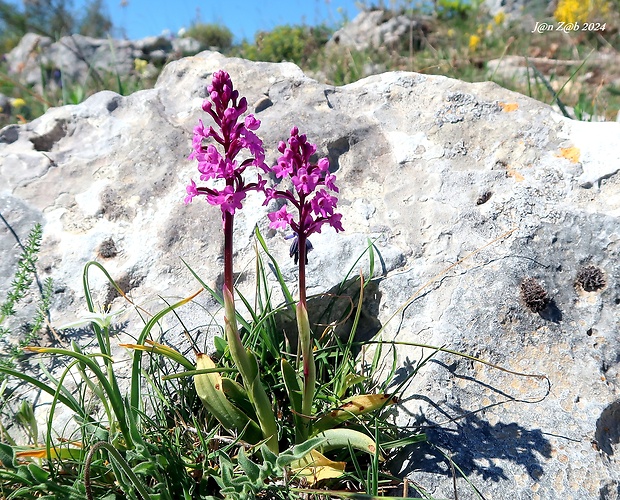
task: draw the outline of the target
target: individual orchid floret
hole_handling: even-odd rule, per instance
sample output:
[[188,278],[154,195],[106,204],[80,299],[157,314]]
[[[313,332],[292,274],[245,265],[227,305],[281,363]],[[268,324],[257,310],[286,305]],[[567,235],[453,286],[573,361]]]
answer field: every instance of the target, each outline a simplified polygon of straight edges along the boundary
[[277,211],[267,214],[270,221],[270,226],[275,229],[286,229],[287,226],[290,225],[293,220],[292,214],[288,213],[286,204]]
[[[201,181],[214,181],[208,186],[198,186],[192,179],[186,189],[185,204],[190,203],[197,195],[206,195],[206,199],[210,204],[220,206],[223,218],[226,213],[234,215],[236,210],[240,209],[248,191],[264,189],[265,182],[259,173],[255,182],[246,183],[243,174],[247,167],[252,165],[267,173],[268,169],[265,163],[265,155],[262,142],[255,132],[260,126],[260,121],[252,115],[248,115],[240,121],[241,116],[247,111],[247,99],[239,97],[239,93],[234,88],[229,74],[221,70],[214,73],[211,84],[206,88],[210,96],[203,102],[202,109],[210,115],[216,127],[206,126],[201,119],[194,129],[192,145],[193,150],[188,158],[197,160]],[[235,159],[245,149],[249,155],[241,161]],[[217,180],[224,180],[224,186],[220,188]],[[206,140],[213,141],[206,146]]]
[[[289,249],[289,256],[294,259],[294,264],[297,265],[299,260],[299,244],[298,235],[293,234],[286,237],[285,239],[293,239]],[[313,250],[313,246],[309,240],[306,240],[305,249],[306,247],[305,256],[305,264],[308,264],[308,253]]]
[[246,195],[244,190],[237,192],[232,186],[226,185],[224,189],[218,192],[218,194],[207,194],[207,201],[213,205],[220,205],[223,212],[229,212],[230,214],[234,214],[236,209],[242,209],[242,202]]
[[311,206],[313,211],[317,216],[321,216],[327,218],[334,214],[334,209],[336,208],[337,198],[329,194],[325,189],[320,189],[316,194],[311,201]]

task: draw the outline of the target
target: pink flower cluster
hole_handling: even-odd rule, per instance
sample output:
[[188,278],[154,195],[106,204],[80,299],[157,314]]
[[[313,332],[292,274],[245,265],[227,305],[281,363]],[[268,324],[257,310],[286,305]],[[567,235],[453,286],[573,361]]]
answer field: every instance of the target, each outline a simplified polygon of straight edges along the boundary
[[[211,116],[218,130],[212,126],[206,127],[202,121],[194,128],[193,151],[188,158],[197,160],[201,181],[224,179],[225,184],[222,188],[198,186],[192,179],[186,189],[185,203],[190,203],[196,196],[204,194],[209,204],[221,206],[223,219],[226,213],[234,215],[236,210],[241,209],[248,190],[264,191],[266,198],[265,205],[276,199],[288,200],[297,210],[297,221],[285,205],[268,215],[271,227],[284,229],[289,225],[298,236],[307,236],[320,231],[326,223],[338,231],[342,231],[341,214],[335,213],[337,199],[332,193],[337,193],[336,178],[329,170],[329,161],[324,157],[315,164],[311,163],[311,157],[316,151],[316,145],[308,142],[305,135],[300,135],[296,126],[292,129],[287,143],[281,141],[277,148],[281,154],[276,165],[270,168],[265,164],[265,155],[261,139],[254,132],[260,127],[260,121],[250,114],[240,123],[240,117],[248,110],[246,97],[239,99],[239,92],[234,90],[230,76],[224,70],[213,74],[212,84],[208,86],[209,96],[202,105],[203,110]],[[266,182],[258,173],[256,182],[246,184],[242,175],[248,165],[254,165],[266,173],[273,173],[279,179],[290,178],[294,189],[282,190],[265,187]],[[251,155],[240,163],[235,159],[244,148]],[[205,146],[205,140],[211,138],[213,143]],[[224,152],[222,156],[218,144]]]
[[317,164],[312,164],[310,158],[316,151],[316,145],[308,142],[305,135],[299,135],[299,130],[295,126],[291,131],[288,143],[280,142],[278,149],[282,155],[271,169],[279,179],[290,177],[295,192],[288,190],[283,191],[270,188],[265,188],[266,198],[265,204],[274,199],[282,199],[287,200],[298,210],[298,216],[297,222],[284,204],[277,212],[269,213],[270,227],[284,229],[289,225],[297,235],[302,234],[306,236],[316,232],[320,233],[323,225],[328,224],[338,232],[344,230],[341,223],[342,215],[334,212],[338,199],[327,191],[338,192],[335,182],[336,178],[329,170],[329,162],[327,158],[320,159]]
[[[259,174],[257,181],[246,184],[242,175],[248,165],[253,165],[267,172],[268,168],[264,161],[265,155],[261,139],[254,132],[260,127],[260,121],[250,114],[240,123],[239,119],[247,110],[247,101],[245,97],[239,99],[239,92],[233,89],[233,85],[229,74],[224,71],[218,71],[213,75],[212,84],[207,87],[210,96],[203,102],[202,109],[212,117],[219,130],[215,130],[212,126],[206,127],[202,121],[194,128],[193,143],[193,150],[188,159],[197,159],[200,180],[225,179],[225,186],[221,188],[198,186],[192,179],[186,190],[185,204],[189,203],[200,194],[205,194],[208,202],[213,205],[220,205],[223,216],[227,212],[232,215],[240,208],[248,190],[263,190],[266,182]],[[245,149],[252,155],[239,163],[235,159],[240,152]],[[211,138],[224,149],[224,156],[213,143],[205,147],[204,142],[206,138]]]

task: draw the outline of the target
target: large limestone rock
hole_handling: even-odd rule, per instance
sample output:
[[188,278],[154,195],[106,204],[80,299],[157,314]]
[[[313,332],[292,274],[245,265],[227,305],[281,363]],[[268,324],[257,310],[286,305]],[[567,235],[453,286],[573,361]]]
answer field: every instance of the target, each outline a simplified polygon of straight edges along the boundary
[[[328,155],[341,187],[340,202],[346,233],[327,232],[314,238],[308,273],[310,294],[331,290],[350,267],[369,267],[365,259],[354,265],[370,237],[379,251],[374,285],[366,298],[365,333],[399,342],[396,383],[403,381],[432,350],[411,343],[441,346],[486,359],[509,370],[549,377],[525,378],[445,353],[436,354],[406,387],[397,422],[425,431],[432,444],[404,450],[393,467],[436,497],[453,497],[453,473],[459,499],[477,498],[473,489],[447,461],[446,454],[487,499],[612,499],[620,489],[619,305],[620,301],[620,154],[617,147],[620,123],[580,123],[563,118],[545,105],[490,83],[469,84],[442,77],[390,72],[338,88],[313,82],[292,64],[254,63],[207,52],[167,65],[155,88],[124,97],[108,92],[98,93],[80,105],[54,109],[28,125],[7,127],[0,132],[0,212],[22,238],[35,220],[45,227],[40,273],[55,278],[57,292],[51,321],[56,325],[75,319],[84,308],[81,268],[90,259],[99,259],[137,303],[154,312],[163,305],[158,294],[169,300],[190,295],[199,288],[180,258],[189,263],[212,287],[221,283],[222,225],[218,211],[200,199],[186,207],[182,202],[189,177],[197,178],[194,164],[185,159],[190,150],[192,127],[203,114],[200,108],[212,71],[225,68],[260,120],[270,163],[277,157],[275,146],[295,124],[317,143],[320,155]],[[236,220],[236,263],[240,288],[250,294],[254,280],[252,229],[258,224],[294,290],[295,271],[283,235],[267,229],[261,198],[251,196]],[[188,329],[212,324],[205,311],[196,305],[178,310]],[[2,228],[4,290],[17,250],[9,233]],[[103,279],[92,278],[100,305],[123,306]],[[574,285],[578,274],[589,265],[601,271],[605,286]],[[527,307],[519,287],[528,276],[544,287],[542,308],[530,291]],[[163,325],[163,340],[182,348],[174,333],[181,329],[171,320]],[[141,327],[135,313],[121,316],[126,334],[135,335]],[[212,312],[216,307],[202,294],[196,301]],[[401,312],[398,307],[414,297]]]

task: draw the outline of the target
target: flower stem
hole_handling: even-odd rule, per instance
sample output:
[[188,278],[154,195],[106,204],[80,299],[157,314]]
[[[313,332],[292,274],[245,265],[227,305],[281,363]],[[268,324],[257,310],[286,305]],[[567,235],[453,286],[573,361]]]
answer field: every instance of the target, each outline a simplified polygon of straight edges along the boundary
[[299,300],[300,304],[302,304],[304,308],[307,308],[306,299],[306,288],[305,273],[307,253],[306,244],[307,238],[303,231],[300,231],[298,235],[298,244],[299,266],[299,294],[300,298]]
[[228,212],[224,212],[224,286],[229,290],[232,295],[233,292],[233,225],[234,215]]
[[303,224],[305,219],[303,210],[300,210],[300,229],[298,233],[299,283],[299,294],[300,298],[296,310],[298,329],[301,347],[303,379],[302,408],[303,420],[305,424],[301,434],[306,437],[309,435],[311,423],[310,417],[312,412],[316,380],[316,370],[313,353],[312,339],[307,310],[305,273],[307,250],[306,246],[307,238]]
[[296,308],[296,312],[302,355],[303,390],[302,393],[302,420],[304,424],[302,429],[300,429],[303,437],[306,439],[310,432],[312,411],[316,382],[316,368],[314,360],[312,341],[307,309],[300,301]]
[[265,440],[267,445],[273,453],[278,453],[278,437],[276,420],[272,405],[259,376],[259,367],[255,355],[244,347],[237,326],[234,299],[230,290],[225,286],[223,291],[224,295],[225,315],[225,327],[226,337],[231,356],[242,378],[250,402],[254,408]]

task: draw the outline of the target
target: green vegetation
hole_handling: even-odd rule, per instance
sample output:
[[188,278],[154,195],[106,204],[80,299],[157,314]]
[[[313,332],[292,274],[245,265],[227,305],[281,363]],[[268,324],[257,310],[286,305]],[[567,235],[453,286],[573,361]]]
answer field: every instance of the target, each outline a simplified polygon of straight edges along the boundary
[[0,26],[2,30],[0,37],[0,46],[5,51],[16,45],[24,34],[31,32],[55,38],[74,33],[95,37],[106,37],[112,27],[112,23],[104,8],[103,0],[89,0],[84,11],[72,11],[70,0],[43,0],[23,2],[21,10],[15,4],[0,0]]
[[[251,321],[237,315],[245,347],[260,361],[261,381],[278,416],[278,439],[273,443],[254,439],[249,425],[230,434],[211,408],[219,399],[254,422],[257,416],[238,375],[239,367],[224,337],[215,337],[216,352],[210,356],[199,354],[197,365],[176,350],[151,339],[163,317],[174,314],[183,325],[183,305],[195,298],[196,294],[152,314],[134,305],[136,314],[145,318],[145,326],[134,344],[123,345],[133,353],[130,390],[126,396],[121,391],[115,369],[110,338],[115,314],[97,313],[89,286],[91,271],[99,271],[117,288],[104,267],[92,261],[84,269],[84,288],[89,312],[82,321],[62,328],[90,324],[97,340],[97,349],[86,352],[74,342],[70,348],[28,347],[29,351],[69,360],[59,376],[46,371],[38,380],[9,366],[0,366],[2,375],[29,383],[54,398],[43,442],[30,404],[22,401],[15,416],[31,440],[31,446],[17,446],[11,442],[0,444],[0,495],[4,498],[38,498],[47,496],[59,498],[206,498],[298,498],[303,488],[320,486],[322,491],[342,484],[337,479],[343,477],[353,490],[376,495],[381,488],[397,484],[382,466],[395,448],[424,441],[424,434],[406,434],[391,422],[389,408],[398,393],[437,350],[432,348],[408,378],[393,387],[396,365],[382,382],[373,377],[384,351],[380,342],[372,360],[363,360],[360,368],[354,355],[361,349],[356,337],[365,287],[370,281],[351,278],[352,269],[343,281],[338,297],[329,297],[325,313],[333,310],[337,300],[350,305],[314,340],[317,386],[312,410],[317,414],[314,437],[298,439],[298,416],[290,411],[287,391],[298,382],[298,355],[288,347],[279,322],[289,314],[291,303],[275,306],[267,282],[266,262],[274,262],[261,235],[257,232],[257,309],[251,309]],[[56,440],[52,428],[55,413],[61,404],[71,410],[78,425],[72,434]],[[78,386],[90,389],[70,393],[63,384],[70,374],[77,377]],[[213,291],[190,269],[200,284],[224,305],[227,299]],[[372,275],[375,257],[371,242],[366,250]],[[91,402],[92,394],[101,402],[101,414],[93,413]],[[285,296],[291,295],[281,274],[277,276]],[[208,397],[203,393],[213,380],[219,384]],[[196,390],[191,383],[191,375],[195,375]],[[198,397],[207,399],[202,409]],[[383,394],[392,385],[389,396]]]
[[223,52],[229,51],[233,45],[233,33],[226,27],[219,24],[214,24],[194,23],[186,32],[184,36],[192,38],[200,42],[203,47],[209,48],[213,47]]
[[[18,240],[21,251],[14,277],[4,300],[0,305],[0,367],[13,368],[19,358],[23,356],[23,348],[39,338],[41,333],[44,328],[53,292],[52,280],[48,278],[43,284],[38,282],[36,270],[36,264],[40,248],[42,233],[42,226],[37,223],[30,232],[24,245]],[[20,307],[28,297],[34,295],[36,304],[32,316],[21,331],[15,331],[9,324],[10,320],[17,315]],[[0,373],[0,381],[5,379]],[[33,284],[37,290],[33,292]]]
[[[308,298],[308,307],[321,306],[323,330],[315,330],[312,341],[316,371],[316,390],[312,397],[313,436],[299,436],[305,415],[290,410],[301,405],[300,357],[281,328],[295,314],[292,300],[276,306],[266,276],[274,269],[284,297],[292,295],[260,232],[256,231],[256,300],[252,306],[241,294],[239,299],[249,308],[250,320],[235,312],[244,346],[259,362],[260,380],[270,401],[268,410],[277,413],[277,441],[272,444],[253,435],[257,412],[243,384],[239,367],[223,332],[214,339],[215,350],[211,355],[197,354],[197,364],[173,348],[154,340],[163,318],[174,315],[183,329],[184,306],[205,290],[226,308],[226,297],[210,289],[190,267],[202,291],[152,313],[130,301],[99,262],[88,262],[82,274],[88,312],[81,321],[60,328],[75,328],[87,324],[93,331],[97,346],[86,351],[74,341],[69,348],[27,347],[27,351],[57,358],[65,367],[54,374],[44,368],[37,378],[7,365],[0,365],[2,376],[28,384],[53,398],[45,431],[39,429],[31,403],[23,400],[16,407],[10,392],[0,395],[0,408],[13,404],[15,420],[29,437],[30,446],[17,446],[3,428],[0,446],[0,494],[1,498],[130,499],[298,499],[346,498],[354,492],[369,500],[384,497],[401,483],[388,472],[389,461],[403,446],[418,446],[426,441],[426,435],[395,424],[390,406],[431,358],[441,352],[488,364],[482,360],[443,348],[406,343],[425,348],[427,354],[411,367],[406,378],[397,377],[397,342],[381,342],[381,330],[373,341],[357,339],[366,288],[373,286],[375,251],[371,241],[332,295]],[[122,392],[115,364],[120,355],[111,351],[115,318],[131,309],[145,324],[134,344],[121,345],[132,353],[129,390]],[[111,313],[97,312],[90,285],[92,271],[100,272],[126,298],[128,307]],[[53,426],[60,405],[73,412],[74,429],[57,438]],[[212,405],[225,405],[249,419],[245,426],[228,429],[224,423],[231,416],[222,416]],[[206,317],[206,324],[185,332],[198,353],[194,338],[201,329],[213,327],[212,318]],[[369,274],[353,278],[353,269],[364,262]],[[419,295],[420,289],[392,315],[393,320]],[[531,376],[547,383],[545,376],[510,373],[514,375]],[[70,392],[68,387],[76,384],[79,390]]]
[[280,26],[269,32],[260,32],[256,35],[254,44],[244,43],[236,50],[237,56],[256,61],[279,62],[287,61],[296,63],[302,67],[316,65],[316,57],[329,39],[332,31],[325,26],[312,27],[300,26]]

